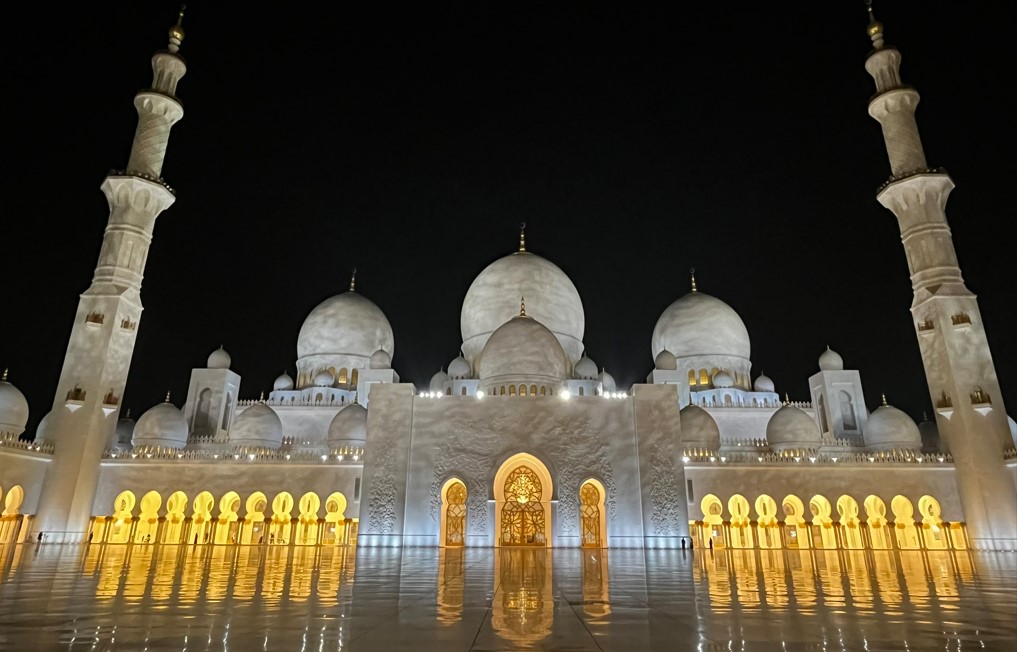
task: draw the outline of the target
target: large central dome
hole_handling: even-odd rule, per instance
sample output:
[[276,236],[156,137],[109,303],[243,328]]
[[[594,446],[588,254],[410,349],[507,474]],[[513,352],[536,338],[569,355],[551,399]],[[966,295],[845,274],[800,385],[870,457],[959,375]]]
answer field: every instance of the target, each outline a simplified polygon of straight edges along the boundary
[[520,251],[499,259],[489,265],[474,280],[464,299],[461,315],[461,326],[464,356],[476,367],[476,360],[492,333],[519,313],[521,297],[525,299],[527,313],[553,333],[573,363],[581,357],[583,350],[582,340],[585,326],[583,305],[576,287],[565,273],[553,263],[535,254]]
[[365,361],[380,349],[392,356],[394,352],[394,337],[390,323],[380,308],[368,299],[353,290],[329,298],[314,308],[305,320],[299,333],[297,348],[298,358],[320,355],[334,355],[363,357]]

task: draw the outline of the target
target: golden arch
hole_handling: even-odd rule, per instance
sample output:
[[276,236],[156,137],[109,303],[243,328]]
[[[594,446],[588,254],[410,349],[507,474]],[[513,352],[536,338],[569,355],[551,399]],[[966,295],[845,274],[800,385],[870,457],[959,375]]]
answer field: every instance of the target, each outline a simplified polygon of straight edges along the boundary
[[219,514],[216,525],[214,537],[214,543],[219,545],[239,543],[240,535],[239,511],[242,504],[239,494],[234,491],[228,491],[219,501]]
[[156,536],[158,531],[159,510],[162,504],[162,497],[157,491],[149,491],[142,498],[140,506],[140,515],[137,522],[133,539],[134,543],[145,544],[155,543]]
[[864,544],[861,529],[861,522],[859,516],[859,507],[856,500],[849,495],[842,495],[838,500],[836,506],[838,512],[842,545],[845,549],[864,549]]
[[[27,523],[23,523],[23,519],[18,518],[24,495],[23,488],[19,485],[15,485],[7,492],[0,520],[0,544],[23,540],[27,530]],[[0,497],[4,493],[0,491]]]
[[807,549],[811,547],[809,529],[804,518],[805,510],[804,505],[800,498],[793,494],[789,494],[782,500],[782,509],[784,513],[785,533],[785,546],[794,549]]
[[864,502],[864,506],[867,518],[866,522],[868,530],[871,548],[883,550],[891,548],[890,539],[888,533],[886,514],[886,506],[883,500],[879,496],[873,495],[869,495]]
[[721,548],[726,546],[723,528],[723,504],[715,494],[707,494],[702,498],[700,505],[703,515],[703,525],[700,535],[702,547],[707,548],[717,547]]
[[241,543],[247,545],[260,544],[264,542],[266,531],[266,518],[265,513],[268,508],[268,500],[263,492],[258,491],[250,494],[245,503],[245,510],[244,523],[241,532]]
[[812,515],[813,545],[826,549],[837,549],[837,539],[833,524],[833,520],[831,515],[832,507],[828,499],[821,495],[815,495],[810,499],[809,508]]
[[728,509],[731,515],[729,531],[731,539],[731,545],[735,548],[753,548],[753,542],[749,504],[746,498],[740,494],[735,494],[728,500]]
[[913,516],[914,510],[911,500],[902,495],[896,495],[891,502],[891,508],[893,512],[895,533],[898,547],[903,550],[920,549],[920,543],[917,530]]
[[296,545],[315,545],[318,539],[319,523],[320,498],[315,492],[306,492],[300,499],[298,503],[299,514],[295,541]]
[[765,493],[757,497],[754,505],[757,516],[757,529],[759,548],[774,549],[781,547],[780,527],[777,515],[777,505],[774,499]]
[[4,509],[2,513],[3,517],[16,516],[20,514],[20,508],[23,503],[24,497],[24,491],[21,485],[13,485],[8,491],[4,503]]
[[273,515],[269,531],[269,544],[279,544],[284,545],[289,542],[291,530],[291,517],[294,501],[292,495],[287,492],[281,492],[275,496],[272,502]]
[[107,540],[111,543],[127,543],[130,539],[131,532],[133,527],[133,512],[136,502],[136,498],[133,492],[128,490],[120,493],[114,501],[114,513],[112,526]]
[[940,550],[949,548],[950,532],[941,518],[941,507],[938,501],[930,495],[923,495],[919,500],[919,512],[922,517],[922,530],[926,549]]
[[550,528],[546,518],[550,515],[550,503],[553,492],[552,479],[545,465],[536,457],[527,453],[519,453],[509,458],[503,463],[495,477],[494,491],[497,517],[499,521],[497,546],[525,545],[543,547],[550,546]]
[[162,539],[165,544],[180,544],[184,533],[185,521],[185,513],[188,502],[188,498],[184,492],[178,490],[170,495],[167,500],[166,507],[167,511],[165,529]]
[[601,481],[590,477],[581,484],[579,497],[581,528],[581,546],[586,547],[594,547],[599,548],[607,546],[607,540],[605,511],[606,491]]
[[454,477],[447,480],[441,488],[441,512],[440,519],[441,547],[458,547],[465,545],[465,530],[467,511],[467,502],[468,492],[465,484],[458,478]]
[[324,531],[321,543],[331,545],[348,543],[350,525],[345,518],[345,510],[347,506],[347,500],[341,492],[334,492],[326,498],[325,506]]
[[190,542],[194,544],[203,543],[209,543],[212,529],[212,512],[215,502],[214,496],[209,491],[202,491],[195,498],[192,505],[192,534]]

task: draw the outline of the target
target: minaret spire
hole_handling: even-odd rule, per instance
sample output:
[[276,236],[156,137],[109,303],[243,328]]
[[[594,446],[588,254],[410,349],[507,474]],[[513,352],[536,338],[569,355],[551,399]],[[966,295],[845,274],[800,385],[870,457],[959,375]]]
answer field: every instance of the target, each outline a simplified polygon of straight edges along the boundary
[[526,221],[520,223],[519,232],[519,252],[526,252],[526,242],[525,237]]
[[178,14],[177,22],[169,31],[169,43],[168,48],[169,52],[174,54],[178,52],[185,35],[182,24],[186,8],[186,4],[181,4]]
[[[869,23],[867,32],[874,46],[864,65],[875,81],[876,93],[869,101],[868,113],[880,123],[892,176],[877,191],[877,200],[897,217],[911,278],[914,297],[911,308],[931,399],[936,411],[938,429],[955,462],[955,479],[972,548],[1017,549],[1017,488],[1002,459],[1002,451],[1012,445],[1000,388],[977,300],[964,283],[944,208],[955,184],[943,169],[929,169],[915,118],[919,92],[903,84],[899,75],[900,51],[884,43],[882,26],[874,17],[868,2]],[[991,403],[991,408],[975,407],[974,403]]]
[[695,273],[695,268],[691,267],[689,271],[690,277],[691,292],[694,293],[698,292],[697,287]]
[[520,313],[519,316],[522,317],[527,317],[525,303],[525,298],[521,297]]
[[355,292],[356,278],[357,270],[354,266],[352,269],[349,287],[349,292]]

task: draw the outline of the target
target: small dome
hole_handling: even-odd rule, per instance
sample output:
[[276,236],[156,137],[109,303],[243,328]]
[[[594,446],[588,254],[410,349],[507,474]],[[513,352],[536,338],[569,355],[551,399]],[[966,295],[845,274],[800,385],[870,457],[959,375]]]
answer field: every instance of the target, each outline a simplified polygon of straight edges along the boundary
[[394,355],[394,336],[388,319],[378,306],[362,295],[352,290],[329,298],[314,308],[305,320],[298,335],[298,358],[319,355],[339,355],[369,357],[379,349]]
[[598,375],[598,369],[596,364],[589,358],[584,355],[576,364],[574,370],[575,377],[579,379],[595,379]]
[[179,409],[168,401],[156,405],[145,412],[138,420],[134,428],[132,439],[132,443],[135,448],[142,446],[161,446],[167,448],[182,448],[186,445],[188,436],[188,428],[183,415]]
[[701,407],[691,404],[680,410],[680,418],[682,434],[682,443],[685,448],[703,448],[714,452],[720,449],[720,431],[718,425],[709,413]]
[[131,448],[133,434],[136,423],[134,419],[130,418],[129,409],[124,417],[119,419],[116,426],[114,434],[114,440],[110,448],[122,450],[126,450]]
[[391,355],[383,349],[379,349],[372,354],[369,361],[369,369],[391,369],[392,360]]
[[294,387],[294,381],[292,377],[288,375],[289,374],[285,372],[276,378],[273,384],[273,389],[276,391],[283,391],[292,390]]
[[919,450],[922,446],[922,440],[921,433],[916,423],[905,413],[900,410],[885,403],[885,398],[883,404],[870,414],[866,423],[864,434],[865,445],[875,451],[902,449]]
[[438,371],[431,378],[429,385],[430,392],[444,392],[446,383],[450,380],[449,375],[442,370]]
[[820,370],[825,371],[837,371],[845,369],[842,357],[828,347],[820,356],[818,362]]
[[604,370],[602,370],[599,376],[599,379],[602,385],[602,392],[612,392],[616,391],[616,382],[612,375]]
[[283,431],[282,423],[279,417],[273,409],[263,403],[256,403],[246,409],[237,416],[229,432],[229,442],[235,446],[251,446],[277,450],[282,444]]
[[734,379],[730,374],[723,370],[716,373],[713,378],[713,386],[719,388],[728,388],[734,385]]
[[[53,417],[54,414],[51,410],[44,415],[37,426],[36,433],[34,439],[35,443],[41,444],[44,443],[55,443],[55,433],[49,431],[54,424],[57,417]],[[128,441],[131,439],[128,436]]]
[[329,370],[322,370],[315,375],[314,380],[314,385],[321,387],[331,387],[335,382],[335,377]]
[[367,426],[367,410],[358,403],[354,403],[339,411],[329,425],[327,439],[329,447],[334,449],[343,446],[363,447],[366,440]]
[[207,368],[212,369],[230,369],[231,357],[221,346],[209,355],[207,362]]
[[0,433],[12,433],[17,436],[23,433],[29,417],[29,405],[22,392],[7,380],[7,372],[4,371],[0,385]]
[[773,380],[764,374],[762,374],[756,378],[753,387],[755,392],[775,392],[775,386]]
[[796,406],[786,405],[774,412],[766,426],[766,438],[771,448],[778,452],[787,449],[801,449],[818,448],[821,443],[821,435],[815,420]]
[[451,361],[448,368],[448,375],[454,379],[468,379],[471,375],[471,369],[468,361],[461,355]]
[[654,363],[656,369],[663,370],[677,370],[677,361],[673,353],[666,349],[657,354]]
[[507,380],[520,379],[539,379],[557,386],[565,379],[568,366],[567,356],[555,335],[537,320],[530,317],[518,316],[509,320],[492,333],[481,354],[478,366],[478,375],[481,381],[503,378]]
[[935,420],[930,420],[927,415],[923,415],[923,420],[918,426],[922,442],[922,451],[928,453],[937,453],[941,451],[941,442],[937,424]]

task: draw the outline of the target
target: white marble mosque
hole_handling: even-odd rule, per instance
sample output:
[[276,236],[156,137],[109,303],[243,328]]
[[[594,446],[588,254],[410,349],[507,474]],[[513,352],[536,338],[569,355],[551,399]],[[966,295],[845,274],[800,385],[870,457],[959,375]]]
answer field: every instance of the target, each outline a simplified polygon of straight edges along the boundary
[[179,23],[171,29],[168,48],[153,55],[153,88],[137,93],[138,125],[128,164],[101,184],[111,210],[92,284],[81,296],[54,401],[32,440],[23,439],[30,406],[15,386],[17,369],[0,381],[0,541],[317,546],[541,547],[915,549],[1017,549],[1017,457],[1013,420],[1007,418],[975,296],[963,284],[944,210],[953,181],[926,161],[914,117],[919,94],[899,77],[900,52],[883,41],[883,26],[872,19],[866,69],[876,82],[868,113],[881,124],[892,175],[875,197],[898,218],[914,289],[912,312],[936,419],[920,424],[886,402],[870,411],[863,400],[862,375],[833,350],[790,353],[818,357],[808,403],[788,403],[768,376],[753,373],[749,333],[735,308],[691,285],[661,315],[652,333],[627,333],[647,340],[654,367],[644,382],[623,388],[584,351],[585,318],[581,294],[564,270],[526,246],[525,234],[495,262],[481,261],[461,308],[462,351],[423,388],[402,382],[395,368],[395,335],[383,311],[354,287],[310,309],[299,331],[294,377],[282,374],[269,395],[242,399],[243,383],[223,348],[211,352],[206,367],[192,370],[185,400],[171,397],[134,418],[120,410],[141,315],[140,286],[156,218],[176,197],[160,174],[172,125],[184,115],[176,89],[187,68],[178,53],[185,34]]

